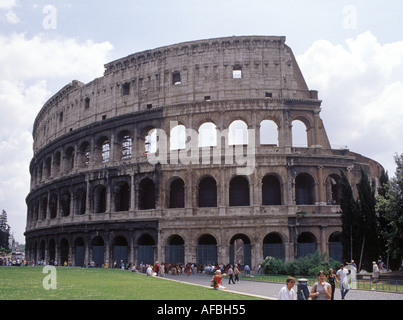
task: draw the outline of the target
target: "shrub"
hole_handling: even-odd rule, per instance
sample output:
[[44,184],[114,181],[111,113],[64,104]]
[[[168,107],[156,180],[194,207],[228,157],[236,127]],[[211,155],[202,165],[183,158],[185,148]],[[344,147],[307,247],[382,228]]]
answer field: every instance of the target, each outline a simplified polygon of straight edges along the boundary
[[262,264],[262,269],[265,274],[280,274],[296,276],[296,275],[307,276],[317,276],[318,271],[322,270],[326,273],[328,272],[329,268],[333,268],[334,272],[338,270],[340,263],[334,259],[330,259],[327,262],[327,253],[319,253],[317,250],[314,254],[310,254],[306,256],[288,262],[272,257],[266,257]]

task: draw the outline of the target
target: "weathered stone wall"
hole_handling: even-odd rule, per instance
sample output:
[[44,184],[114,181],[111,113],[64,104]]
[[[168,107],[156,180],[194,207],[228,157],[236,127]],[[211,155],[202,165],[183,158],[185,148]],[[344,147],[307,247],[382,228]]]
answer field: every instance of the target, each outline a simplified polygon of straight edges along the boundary
[[[260,37],[234,37],[187,42],[134,54],[106,64],[104,76],[85,85],[75,81],[63,88],[43,106],[34,123],[34,157],[31,162],[31,190],[27,198],[28,211],[26,236],[28,256],[34,259],[68,260],[85,264],[94,259],[110,260],[123,257],[126,261],[138,264],[145,259],[171,262],[179,256],[182,262],[211,263],[233,263],[232,245],[236,239],[243,239],[248,258],[244,260],[255,268],[268,253],[292,260],[314,248],[337,257],[339,253],[337,235],[341,230],[339,208],[339,187],[337,181],[341,170],[345,171],[353,185],[359,180],[361,166],[365,169],[375,184],[382,168],[377,162],[346,150],[331,149],[320,114],[321,104],[316,92],[308,89],[290,48],[286,46],[284,37]],[[204,123],[213,123],[219,134],[218,145],[201,148],[197,143],[187,151],[171,149],[171,129],[182,125],[189,130],[188,145],[202,134],[200,128]],[[242,120],[248,130],[248,145],[228,145],[228,129],[236,120]],[[293,144],[293,122],[302,121],[306,128],[306,147],[298,147]],[[156,154],[148,149],[151,129],[159,129],[158,146],[166,145],[165,155],[161,148]],[[266,134],[264,120],[269,120],[277,128],[273,143],[263,143]],[[249,155],[253,161],[240,164],[236,159],[245,159]],[[227,155],[241,149],[241,158]],[[216,258],[201,256],[203,250]]]

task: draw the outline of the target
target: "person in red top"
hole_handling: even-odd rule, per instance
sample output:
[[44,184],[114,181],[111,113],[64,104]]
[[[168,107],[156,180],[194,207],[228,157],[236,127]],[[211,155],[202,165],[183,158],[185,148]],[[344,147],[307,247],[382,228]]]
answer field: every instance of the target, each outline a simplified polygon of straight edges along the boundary
[[154,271],[158,277],[159,273],[159,264],[157,260],[154,266]]
[[221,270],[217,270],[214,276],[213,277],[214,285],[214,289],[217,290],[224,290],[227,289],[223,286],[222,285],[222,277],[226,276],[226,274],[221,274]]

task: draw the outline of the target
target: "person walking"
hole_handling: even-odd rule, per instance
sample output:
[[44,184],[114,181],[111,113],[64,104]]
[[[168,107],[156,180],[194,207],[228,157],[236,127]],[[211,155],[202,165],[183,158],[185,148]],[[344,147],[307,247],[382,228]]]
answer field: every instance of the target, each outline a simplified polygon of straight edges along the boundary
[[349,271],[346,269],[345,270],[343,263],[342,265],[341,263],[340,268],[336,273],[337,278],[338,276],[341,293],[341,297],[343,301],[344,300],[346,295],[348,292],[349,291],[348,278]]
[[234,269],[235,283],[239,283],[239,272],[240,274],[238,267],[238,266],[236,263]]
[[336,276],[332,268],[331,267],[328,271],[327,280],[331,287],[331,300],[334,300],[335,284],[336,281],[338,281]]
[[231,264],[228,270],[229,280],[228,284],[231,284],[231,280],[234,285],[235,283],[235,282],[233,278],[233,273],[234,275],[233,269]]

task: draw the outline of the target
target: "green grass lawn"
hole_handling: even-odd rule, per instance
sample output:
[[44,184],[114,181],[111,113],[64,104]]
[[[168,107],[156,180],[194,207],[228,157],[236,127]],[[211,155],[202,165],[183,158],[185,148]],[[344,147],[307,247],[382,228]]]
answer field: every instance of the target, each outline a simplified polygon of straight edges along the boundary
[[257,298],[220,291],[193,285],[180,283],[159,278],[149,277],[144,275],[122,270],[112,269],[92,269],[56,267],[56,278],[57,288],[46,290],[43,286],[43,282],[48,273],[42,273],[43,267],[37,267],[0,267],[0,300],[249,300],[258,300]]

